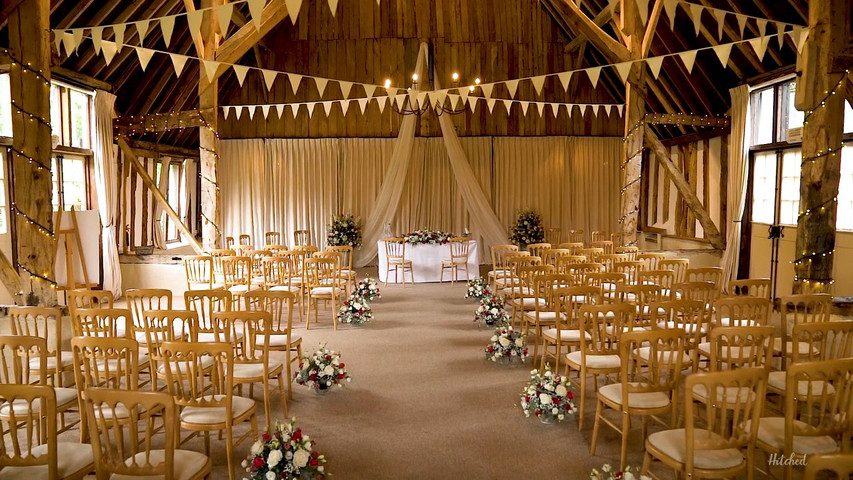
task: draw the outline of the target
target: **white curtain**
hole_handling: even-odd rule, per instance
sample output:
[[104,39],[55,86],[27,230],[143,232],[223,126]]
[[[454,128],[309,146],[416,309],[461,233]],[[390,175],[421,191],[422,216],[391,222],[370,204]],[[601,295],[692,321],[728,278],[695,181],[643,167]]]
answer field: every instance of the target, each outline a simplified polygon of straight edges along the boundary
[[180,199],[181,210],[180,214],[183,222],[191,232],[196,232],[194,223],[195,215],[195,198],[197,173],[196,162],[192,159],[185,159],[183,163],[182,174],[180,181],[182,187]]
[[593,231],[597,230],[614,233],[621,231],[618,221],[620,214],[620,194],[621,184],[620,169],[623,144],[620,139],[609,137],[570,137],[569,144],[571,161],[565,170],[566,175],[564,186],[570,204],[564,214],[569,223],[562,232],[565,238],[567,229],[576,228],[583,229],[587,237]]
[[94,97],[94,105],[91,122],[93,126],[93,151],[96,187],[102,231],[103,265],[103,289],[112,292],[116,299],[121,295],[121,275],[116,238],[116,209],[118,190],[118,173],[117,152],[113,140],[113,128],[112,121],[115,116],[114,107],[116,96],[104,91],[97,90]]
[[[155,202],[154,212],[153,237],[153,243],[156,248],[161,249],[166,249],[166,239],[167,235],[166,228],[166,216],[164,208],[159,202]],[[168,198],[168,193],[170,177],[170,170],[171,158],[165,157],[160,159],[160,173],[158,185],[158,189],[162,193],[164,197]],[[154,167],[154,171],[157,172],[157,163],[155,160]]]
[[727,291],[729,281],[737,278],[741,242],[740,241],[742,228],[741,221],[744,211],[746,190],[748,155],[750,141],[747,121],[750,115],[749,96],[749,85],[743,85],[730,89],[732,102],[731,113],[731,133],[729,137],[727,206],[726,219],[728,223],[726,243],[726,247],[722,259],[722,266],[724,270],[724,287]]

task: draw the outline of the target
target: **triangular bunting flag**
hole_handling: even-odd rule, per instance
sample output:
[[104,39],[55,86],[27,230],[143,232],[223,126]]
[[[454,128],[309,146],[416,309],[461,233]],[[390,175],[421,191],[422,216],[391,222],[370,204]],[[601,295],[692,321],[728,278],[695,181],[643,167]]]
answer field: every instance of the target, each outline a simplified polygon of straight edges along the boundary
[[545,105],[545,103],[540,102],[536,102],[536,104],[538,111],[540,117],[542,117]]
[[[61,47],[63,39],[63,34],[57,30],[54,30],[54,40],[57,53],[57,54],[61,55],[62,54],[61,49]],[[97,55],[99,48],[100,50],[100,45],[96,45],[96,53]]]
[[330,101],[325,101],[323,102],[322,102],[325,113],[327,117],[331,114],[330,113],[332,106],[334,102]]
[[542,74],[541,76],[537,76],[530,79],[537,95],[541,95],[544,83],[546,76]]
[[135,48],[142,70],[145,71],[150,60],[154,54],[154,50],[144,48],[140,47],[135,47]]
[[307,109],[309,119],[312,117],[314,109],[316,105],[316,103],[306,103],[305,105]]
[[216,13],[217,11],[218,22],[220,35],[224,37],[227,35],[233,13],[233,3],[225,3],[217,8]]
[[503,103],[506,110],[506,112],[509,116],[511,108],[513,104],[513,101],[509,100],[503,100]]
[[77,49],[82,41],[84,30],[85,29],[80,28],[72,30],[72,35],[74,40],[75,48],[75,54]]
[[257,107],[255,106],[250,106],[248,107],[247,107],[250,121],[251,120],[253,120],[253,117],[255,113]]
[[727,44],[723,44],[713,47],[713,49],[722,65],[725,69],[732,49],[733,43],[729,43]]
[[490,98],[494,85],[495,84],[484,84],[480,85],[481,89],[482,89],[483,95],[486,98]]
[[569,71],[570,72],[563,72],[558,74],[558,77],[563,86],[565,91],[567,91],[569,86],[572,75],[573,72]]
[[692,72],[693,65],[694,65],[697,53],[697,50],[691,50],[683,52],[677,54],[682,61],[687,69],[688,73]]
[[281,119],[283,119],[283,114],[285,105],[283,104],[278,104],[274,107],[276,108],[277,116]]
[[724,29],[726,12],[725,10],[713,10],[713,13],[718,26],[718,40],[722,42],[722,37]]
[[201,24],[205,10],[195,10],[191,12],[188,12],[186,16],[189,30],[194,37],[196,32],[200,32]]
[[109,65],[113,59],[116,53],[116,46],[114,42],[104,40],[102,43],[102,51],[106,64]]
[[778,44],[780,49],[783,47],[784,43],[785,24],[781,23],[776,23],[777,36]]
[[609,104],[604,106],[605,112],[608,117],[610,116],[613,106]]
[[95,55],[99,54],[102,47],[102,43],[103,33],[104,27],[94,27],[90,30],[95,50]]
[[630,73],[631,66],[633,65],[633,62],[624,62],[613,65],[618,73],[623,83],[627,82],[627,79]]
[[333,18],[336,14],[337,7],[338,3],[338,0],[328,0],[329,7],[331,11]]
[[342,92],[344,99],[348,99],[353,83],[351,82],[339,81],[341,82],[338,82]]
[[296,94],[302,80],[303,76],[295,74],[289,73],[287,75],[291,86],[292,92]]
[[368,104],[369,98],[360,98],[357,100],[361,113],[364,114]]
[[268,117],[270,106],[268,105],[262,105],[261,107],[262,113],[265,119],[269,118]]
[[207,76],[208,81],[212,82],[216,74],[216,72],[219,66],[219,62],[213,61],[203,60],[204,69]]
[[124,44],[124,36],[126,28],[126,24],[117,24],[113,26],[114,36],[115,34],[114,40],[116,44],[117,52],[120,52]]
[[623,114],[624,105],[617,105],[617,109],[619,113],[620,116],[624,115]]
[[223,106],[224,118],[227,121],[231,112],[232,108],[228,106]]
[[701,27],[701,18],[704,8],[702,5],[694,4],[690,4],[690,15],[693,21],[694,28],[696,36],[698,37]]
[[382,96],[378,97],[374,97],[378,105],[380,114],[382,114],[384,110],[388,97],[385,97]]
[[552,103],[550,106],[554,118],[557,118],[559,114],[560,104],[556,104]]
[[262,22],[262,13],[264,8],[265,0],[247,0],[250,16],[252,17],[252,21],[256,30],[260,30]]
[[175,22],[175,16],[167,16],[160,19],[160,26],[162,34],[166,47],[170,46],[169,45],[174,28]]
[[288,13],[291,19],[293,24],[295,24],[302,4],[302,0],[285,0],[285,4],[287,8]]
[[528,109],[529,109],[529,102],[525,101],[520,102],[520,103],[523,115],[526,117]]
[[240,65],[234,64],[232,68],[238,80],[239,85],[242,87],[245,78],[248,71],[248,67]]
[[134,22],[139,38],[140,47],[143,45],[143,41],[147,33],[150,24],[150,20],[142,20]]
[[295,119],[296,119],[298,115],[301,104],[297,104],[293,105],[290,105],[291,114],[294,120]]
[[362,85],[363,89],[364,87],[366,97],[369,98],[373,97],[376,87],[375,85],[365,84]]
[[674,28],[674,24],[676,16],[676,11],[678,4],[678,0],[664,0],[664,9],[666,13],[669,20],[671,30],[675,29]]
[[646,63],[649,68],[655,79],[658,79],[661,69],[663,57],[650,57],[646,59]]
[[461,96],[458,95],[448,94],[448,97],[451,103],[451,105],[454,110],[458,110],[460,107],[460,103],[464,108],[464,103]]
[[66,52],[66,55],[69,56],[75,51],[76,47],[74,44],[74,35],[70,32],[67,31],[62,33],[62,43]]
[[593,88],[595,88],[599,79],[600,73],[602,67],[594,67],[585,69]]
[[511,80],[513,81],[508,81],[504,83],[510,95],[511,96],[509,97],[514,99],[516,94],[519,81],[517,80]]
[[598,115],[599,110],[601,106],[596,104],[597,105],[592,105],[592,107],[593,115],[597,117]]
[[243,114],[246,109],[246,107],[239,106],[237,107],[232,107],[236,109],[235,110],[236,115],[234,119],[239,120],[242,118]]
[[474,111],[475,112],[477,105],[478,101],[478,97],[471,97],[468,103],[470,109],[473,115]]
[[759,36],[765,36],[766,34],[767,27],[768,21],[763,19],[756,19],[756,23],[758,28],[758,32]]
[[649,6],[649,0],[636,0],[637,7],[637,11],[644,26],[648,22]]
[[791,30],[787,32],[791,39],[794,43],[799,52],[801,53],[801,42],[800,44],[801,37],[804,37],[803,33],[805,29],[796,27]]
[[278,73],[278,72],[270,70],[263,70],[262,68],[262,73],[267,90],[270,91],[272,88]]
[[763,61],[763,58],[766,52],[767,47],[769,43],[769,37],[758,37],[748,40],[754,50],[759,59]]
[[748,17],[743,15],[736,15],[736,17],[738,25],[740,38],[743,38],[744,31],[746,23]]
[[489,110],[490,113],[492,113],[495,105],[496,101],[495,99],[487,99],[487,106]]
[[347,113],[348,109],[350,105],[350,101],[346,100],[338,102],[340,106],[342,111],[342,115],[345,117]]
[[406,101],[407,95],[405,94],[402,94],[392,97],[392,105],[395,104],[397,105],[398,109],[402,109],[405,104],[405,99]]
[[398,88],[394,87],[391,87],[386,90],[387,92],[388,97],[392,98],[396,96],[398,91]]
[[314,79],[320,97],[321,99],[323,95],[328,82],[328,79],[314,77]]
[[[418,96],[415,91],[409,91],[408,96],[409,100],[410,108],[415,109],[419,109],[420,107],[420,102]],[[398,107],[402,107],[400,103],[398,103]]]
[[427,93],[425,92],[421,92],[417,93],[417,98],[419,107],[426,107],[427,105]]
[[468,102],[467,101],[470,90],[466,88],[460,88],[458,91],[460,96],[464,103]]

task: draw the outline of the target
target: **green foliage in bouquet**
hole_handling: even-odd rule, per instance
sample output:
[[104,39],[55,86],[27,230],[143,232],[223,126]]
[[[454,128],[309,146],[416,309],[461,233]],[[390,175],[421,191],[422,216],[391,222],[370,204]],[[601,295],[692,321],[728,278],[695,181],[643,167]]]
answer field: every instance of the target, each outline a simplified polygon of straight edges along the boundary
[[334,217],[328,228],[327,243],[330,246],[351,246],[356,249],[362,245],[362,236],[360,220],[356,219],[351,214],[347,215],[342,214]]
[[518,214],[517,220],[511,229],[510,241],[518,246],[523,247],[531,244],[544,242],[545,234],[542,224],[542,216],[532,209],[523,209]]

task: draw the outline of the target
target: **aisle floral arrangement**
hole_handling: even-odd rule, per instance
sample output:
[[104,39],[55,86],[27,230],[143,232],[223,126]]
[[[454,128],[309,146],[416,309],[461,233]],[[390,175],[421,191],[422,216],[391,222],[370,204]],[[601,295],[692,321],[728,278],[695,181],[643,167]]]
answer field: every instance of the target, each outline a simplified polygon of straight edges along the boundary
[[475,313],[473,321],[488,326],[505,325],[510,321],[510,317],[504,307],[505,297],[493,295],[484,296],[480,301],[480,304]]
[[521,247],[525,247],[531,244],[544,242],[545,234],[542,224],[542,216],[532,209],[524,209],[519,212],[515,223],[511,228],[510,242]]
[[370,277],[366,277],[357,283],[352,296],[357,296],[367,301],[373,301],[381,297],[377,281]]
[[447,244],[453,236],[451,233],[423,229],[408,233],[403,236],[403,237],[407,243],[414,244]]
[[352,246],[354,249],[360,247],[362,243],[362,238],[360,221],[350,214],[342,214],[334,217],[328,228],[327,243],[330,246]]
[[321,480],[326,478],[325,466],[326,460],[324,456],[312,450],[313,444],[308,435],[304,435],[300,428],[296,428],[295,417],[288,422],[283,424],[277,420],[273,432],[264,433],[261,438],[252,445],[249,457],[243,461],[242,465],[250,475],[249,480],[271,480],[275,479],[292,480],[310,479]]
[[487,283],[481,276],[479,276],[473,279],[467,281],[467,290],[464,298],[471,298],[482,299],[483,297],[491,295],[491,292]]
[[325,390],[335,385],[343,388],[345,380],[347,382],[352,381],[348,372],[347,372],[345,363],[341,361],[340,353],[334,351],[327,348],[325,344],[321,344],[319,348],[310,355],[304,355],[299,364],[299,370],[295,375],[295,381],[299,384],[318,389]]
[[541,373],[535,369],[531,371],[530,381],[521,394],[521,405],[526,417],[533,415],[539,418],[544,423],[551,423],[564,420],[567,415],[575,414],[576,409],[573,399],[573,393],[567,386],[568,380],[552,372],[549,364],[546,364],[545,372]]
[[368,302],[354,291],[347,300],[344,301],[337,315],[338,321],[342,323],[350,323],[354,325],[361,325],[373,319],[373,312]]
[[511,325],[495,328],[495,332],[489,341],[491,342],[485,349],[485,355],[487,359],[494,362],[518,359],[523,362],[528,356],[528,350],[525,343],[526,336],[520,332],[514,331]]
[[600,471],[596,469],[592,469],[589,476],[590,480],[651,480],[650,476],[634,474],[638,470],[627,465],[624,471],[617,470],[608,464],[604,464]]

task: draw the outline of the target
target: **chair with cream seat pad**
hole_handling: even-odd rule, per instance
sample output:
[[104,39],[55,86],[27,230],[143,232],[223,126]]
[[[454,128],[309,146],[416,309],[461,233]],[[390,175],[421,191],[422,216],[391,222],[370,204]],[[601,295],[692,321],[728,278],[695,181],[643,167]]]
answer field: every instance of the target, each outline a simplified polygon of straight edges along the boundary
[[312,257],[305,260],[305,278],[308,295],[308,313],[306,319],[306,329],[310,329],[312,308],[313,305],[314,320],[319,322],[319,301],[331,301],[331,311],[334,329],[337,330],[337,304],[343,300],[345,289],[340,279],[338,258],[331,258]]
[[173,299],[171,290],[165,289],[131,289],[126,292],[126,299],[132,315],[134,337],[139,344],[140,348],[147,348],[145,340],[145,335],[143,330],[144,316],[147,311],[162,310],[172,310],[172,305]]
[[811,455],[808,459],[802,480],[817,480],[827,478],[825,475],[828,471],[835,475],[835,478],[842,479],[849,479],[853,474],[853,453],[837,453],[833,454],[825,454]]
[[605,255],[614,253],[614,244],[612,240],[607,240],[601,239],[603,240],[598,240],[590,242],[590,248],[597,248],[602,250]]
[[8,415],[0,416],[0,427],[13,441],[7,441],[6,436],[0,437],[0,480],[40,479],[73,480],[85,478],[94,468],[94,463],[91,446],[82,443],[58,441],[58,431],[56,422],[57,408],[57,392],[53,387],[42,384],[5,384],[0,384],[0,401],[5,405],[16,405],[17,407],[8,411]]
[[508,245],[493,245],[490,249],[492,268],[487,274],[487,280],[490,285],[492,285],[492,291],[497,291],[496,280],[503,277],[508,276],[509,272],[506,268],[505,259],[507,255],[519,252],[519,247],[515,245]]
[[108,291],[81,288],[67,291],[67,303],[70,315],[73,317],[76,309],[81,308],[89,309],[98,308],[114,308],[114,296],[112,292]]
[[[356,280],[356,273],[353,267],[354,263],[354,248],[350,245],[339,245],[337,246],[327,246],[325,251],[336,252],[341,256],[341,270],[340,272],[341,278],[347,282],[347,291],[351,291],[350,288],[355,290]],[[467,277],[467,238],[466,241],[466,250],[465,254],[466,258],[466,279]]]
[[572,256],[573,254],[569,249],[552,248],[544,252],[542,259],[543,264],[554,266],[556,267],[557,263],[560,258]]
[[636,284],[638,279],[638,273],[645,269],[645,264],[639,260],[634,261],[625,261],[614,263],[612,271],[627,274],[627,283],[632,284]]
[[618,253],[611,253],[602,255],[600,261],[604,266],[604,272],[613,272],[615,271],[613,267],[617,263],[623,262],[630,261],[630,257],[628,254]]
[[542,337],[543,328],[550,328],[556,324],[557,318],[566,315],[562,312],[560,303],[555,293],[559,288],[572,286],[572,276],[565,274],[553,274],[537,275],[533,279],[535,300],[534,301],[534,311],[525,311],[522,316],[522,331],[527,337],[528,344],[533,342],[534,350],[532,359],[534,363],[538,352],[538,347]]
[[62,351],[63,330],[62,313],[60,308],[25,306],[14,306],[9,308],[10,331],[12,335],[18,335],[42,337],[46,339],[48,347],[46,362],[47,374],[52,377],[50,384],[63,386],[62,373],[72,371],[73,363],[71,351]]
[[568,233],[568,237],[567,239],[569,243],[580,243],[582,246],[585,240],[584,237],[584,229],[570,229]]
[[689,267],[689,260],[681,258],[667,258],[665,259],[659,260],[658,265],[656,269],[667,270],[673,271],[675,277],[673,282],[676,284],[681,283],[686,281],[686,272]]
[[650,329],[655,325],[654,320],[659,312],[652,309],[652,305],[659,303],[665,300],[660,286],[649,284],[633,284],[624,283],[616,285],[615,294],[615,301],[632,305],[635,309],[636,313],[632,321],[624,326],[624,330],[629,331],[637,329]]
[[661,261],[666,259],[666,254],[661,252],[639,252],[636,257],[636,260],[644,263],[643,270],[661,270],[660,263]]
[[304,229],[300,229],[293,232],[294,242],[294,246],[305,246],[310,245],[311,241],[310,236],[310,230]]
[[269,246],[276,245],[281,245],[281,236],[280,232],[276,231],[269,231],[264,233],[264,237],[265,245]]
[[551,265],[529,265],[517,267],[516,275],[518,276],[520,282],[517,288],[513,290],[513,294],[505,297],[512,309],[511,316],[511,321],[513,326],[517,325],[516,320],[522,323],[524,314],[535,310],[536,304],[546,301],[542,298],[537,298],[535,291],[535,280],[537,276],[556,273],[555,267]]
[[[161,352],[166,369],[166,382],[176,405],[180,407],[180,429],[190,431],[189,435],[179,443],[183,443],[199,434],[204,434],[205,454],[210,455],[210,432],[225,432],[226,463],[229,467],[229,479],[235,480],[234,466],[238,463],[235,458],[234,447],[246,438],[253,439],[258,437],[255,400],[234,395],[234,346],[226,343],[213,342],[209,343],[195,342],[164,342],[161,346]],[[233,437],[233,425],[246,421],[250,423],[250,429],[241,437],[235,441]],[[203,363],[204,359],[213,360],[213,367],[207,368]]]
[[590,237],[590,241],[592,245],[592,243],[604,241],[608,239],[608,235],[606,232],[599,230],[595,230],[591,232]]
[[394,274],[394,283],[399,283],[398,275],[402,275],[402,284],[405,288],[406,280],[406,271],[410,274],[411,283],[414,283],[414,279],[413,264],[411,260],[407,259],[405,255],[406,245],[405,239],[400,237],[384,238],[386,254],[386,276],[385,285],[387,286],[388,279],[393,268]]
[[[677,328],[624,332],[619,340],[621,363],[620,382],[602,386],[597,391],[597,404],[594,428],[590,448],[590,454],[595,455],[599,431],[602,421],[621,434],[621,443],[620,469],[624,470],[627,462],[628,435],[631,425],[631,415],[642,415],[642,437],[646,438],[647,423],[649,418],[666,425],[657,415],[670,413],[670,420],[668,426],[672,429],[677,423],[678,387],[680,380],[684,347],[684,331]],[[621,425],[604,417],[605,409],[612,409],[620,413]],[[642,349],[648,352],[645,356],[638,355]]]
[[769,299],[770,289],[770,278],[752,278],[750,279],[744,279],[730,280],[727,291],[728,295],[742,298],[745,297],[753,297]]
[[793,328],[798,324],[829,321],[832,298],[829,294],[820,293],[818,294],[804,294],[787,296],[780,299],[780,325],[781,335],[776,340],[774,346],[774,355],[780,357],[781,370],[785,370],[788,360],[793,354],[794,341],[792,337]]
[[614,272],[598,272],[596,273],[591,273],[586,276],[587,285],[598,287],[602,289],[602,301],[612,303],[616,301],[617,297],[617,286],[626,284],[627,278],[625,274]]
[[189,341],[189,332],[190,326],[198,322],[198,313],[192,310],[150,310],[145,312],[143,319],[142,332],[151,362],[151,381],[153,391],[165,388],[160,381],[165,379],[165,369],[160,348],[164,342],[181,341]]
[[546,243],[539,243],[527,244],[526,251],[532,256],[543,258],[545,253],[553,247],[550,243]]
[[[685,332],[684,353],[682,364],[683,368],[691,368],[694,373],[698,370],[699,365],[698,348],[709,328],[706,305],[700,301],[690,300],[669,300],[651,305],[652,312],[658,312],[653,324],[658,328],[665,329],[679,329]],[[639,355],[644,355],[642,350]]]
[[[185,308],[196,312],[196,318],[192,319],[194,325],[200,326],[202,332],[206,329],[211,327],[214,315],[219,312],[224,312],[231,311],[236,304],[231,293],[226,290],[197,290],[184,292]],[[197,340],[203,342],[215,341],[215,338],[202,333]],[[189,334],[189,330],[185,329],[185,333]]]
[[[761,416],[766,383],[767,370],[761,366],[716,372],[705,372],[688,375],[685,387],[688,391],[702,390],[710,393],[706,403],[685,402],[685,428],[666,430],[653,433],[645,439],[646,450],[642,470],[642,474],[648,474],[653,459],[659,460],[687,478],[733,478],[745,472],[748,479],[753,479],[756,435],[758,430],[756,420]],[[699,412],[703,412],[704,428],[697,427]],[[734,396],[729,392],[737,392]]]
[[565,249],[570,251],[572,255],[578,255],[579,250],[584,248],[584,243],[581,241],[574,242],[573,240],[568,242],[561,243],[556,247],[559,249]]
[[213,257],[209,255],[186,256],[183,260],[187,282],[187,290],[202,289],[224,288],[224,284],[216,283],[213,265]]
[[614,253],[621,254],[627,254],[630,261],[636,260],[639,253],[639,247],[631,245],[630,246],[624,245],[622,246],[618,246],[614,248]]
[[673,297],[674,293],[673,288],[675,282],[674,272],[667,270],[643,270],[637,273],[637,284],[649,284],[661,286],[663,296],[672,299],[678,299]]
[[443,276],[446,269],[450,269],[451,281],[452,286],[457,279],[460,268],[465,271],[465,280],[469,278],[468,264],[469,246],[469,239],[465,237],[454,237],[449,239],[448,245],[450,253],[450,258],[446,260],[442,260],[440,278],[440,283],[443,282]]
[[[132,392],[121,390],[99,389],[88,389],[82,394],[86,417],[95,427],[91,450],[94,454],[94,467],[97,480],[147,478],[162,478],[172,480],[198,480],[211,477],[211,460],[206,454],[176,448],[175,423],[178,413],[174,400],[169,394],[158,392]],[[106,414],[110,411],[126,411],[130,421],[120,422]],[[161,441],[158,434],[162,432],[166,433]],[[153,448],[162,441],[163,448]]]
[[238,256],[224,257],[222,261],[223,277],[225,288],[231,295],[233,302],[238,303],[239,299],[248,292],[261,287],[253,279],[253,259],[249,256],[242,255]]
[[585,257],[587,262],[600,263],[603,255],[605,254],[604,248],[592,247],[587,248],[583,248],[578,250],[577,254]]
[[297,300],[297,296],[291,292],[281,291],[259,291],[252,292],[245,297],[247,311],[264,311],[271,314],[271,322],[269,328],[269,350],[285,352],[286,377],[288,388],[288,398],[292,398],[292,382],[293,376],[292,365],[299,362],[302,356],[302,337],[292,333],[294,306]]
[[567,376],[572,382],[568,370],[578,370],[577,382],[580,392],[578,416],[578,429],[582,430],[585,414],[586,392],[588,376],[593,378],[595,391],[598,391],[598,376],[603,374],[606,378],[612,375],[618,375],[621,370],[621,358],[619,354],[619,340],[623,330],[623,326],[635,312],[631,305],[619,303],[610,303],[598,305],[585,304],[580,307],[579,329],[585,334],[579,336],[580,340],[580,349],[566,354]]
[[754,297],[721,297],[716,300],[714,304],[714,309],[713,322],[714,326],[753,326],[768,325],[772,308],[770,301],[766,298]]
[[517,268],[523,266],[539,265],[542,263],[541,258],[531,256],[529,252],[518,252],[508,253],[504,256],[502,269],[504,273],[499,277],[495,278],[494,283],[496,288],[494,292],[505,295],[511,294],[513,289],[518,286],[519,282]]
[[601,289],[597,287],[582,285],[583,286],[559,287],[552,293],[562,315],[557,316],[553,327],[541,331],[542,353],[539,370],[544,372],[545,362],[551,357],[554,361],[554,371],[559,371],[562,360],[565,354],[580,348],[581,337],[586,335],[580,327],[580,309],[584,304],[595,305],[602,303],[601,296]]

